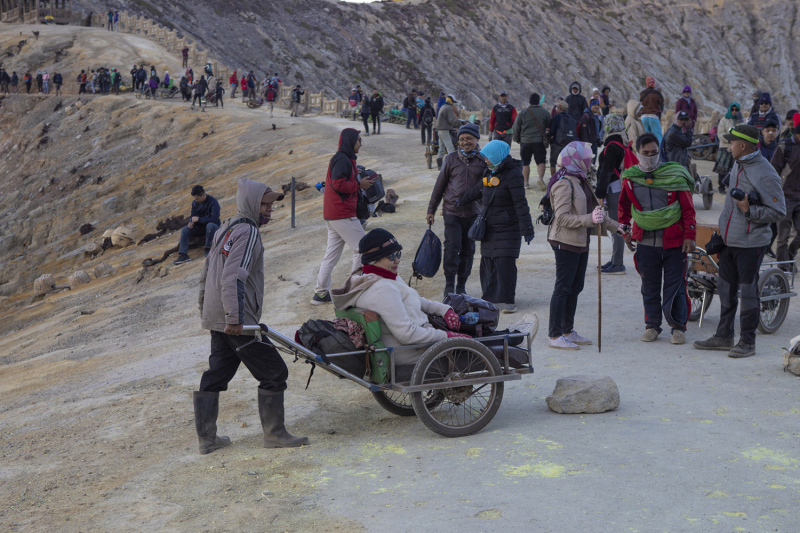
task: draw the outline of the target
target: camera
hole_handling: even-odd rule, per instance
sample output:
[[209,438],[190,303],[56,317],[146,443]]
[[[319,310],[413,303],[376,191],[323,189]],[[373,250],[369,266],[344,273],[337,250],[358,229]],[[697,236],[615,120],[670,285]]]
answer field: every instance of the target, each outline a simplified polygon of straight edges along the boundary
[[739,201],[744,200],[746,193],[742,190],[738,188],[732,188],[730,191],[730,196],[735,200]]
[[[760,196],[757,191],[754,190],[747,193],[748,201],[750,205],[762,205],[761,201]],[[736,188],[731,188],[730,193],[731,197],[735,200],[740,201],[744,199],[746,194],[742,189]]]

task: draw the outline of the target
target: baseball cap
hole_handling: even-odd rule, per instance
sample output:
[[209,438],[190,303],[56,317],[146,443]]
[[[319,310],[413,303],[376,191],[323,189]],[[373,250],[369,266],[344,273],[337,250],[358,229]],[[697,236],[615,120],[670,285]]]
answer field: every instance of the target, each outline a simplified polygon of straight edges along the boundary
[[749,142],[753,144],[758,144],[759,140],[759,132],[757,128],[753,126],[745,124],[740,124],[730,129],[728,133],[724,134],[723,136],[727,141],[742,140]]
[[457,103],[457,101],[455,97],[451,94],[448,94],[447,97],[451,99],[453,103]]
[[677,113],[677,118],[678,120],[685,119],[689,119],[690,117],[687,111],[683,110],[682,110]]
[[281,192],[274,191],[268,186],[265,191],[264,195],[267,201],[271,203],[271,202],[280,201],[284,199],[285,195]]
[[501,90],[499,94],[501,96],[505,95],[506,97],[508,94],[506,90]]

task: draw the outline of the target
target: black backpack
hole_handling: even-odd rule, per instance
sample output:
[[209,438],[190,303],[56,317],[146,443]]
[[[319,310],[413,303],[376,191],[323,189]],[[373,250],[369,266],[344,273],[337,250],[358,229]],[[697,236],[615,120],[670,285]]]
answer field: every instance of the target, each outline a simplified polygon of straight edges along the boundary
[[412,278],[422,279],[422,277],[426,277],[431,278],[435,276],[439,269],[442,259],[442,245],[440,240],[430,228],[425,233],[416,253],[412,266],[413,271]]
[[346,333],[337,329],[331,321],[323,320],[309,320],[301,326],[298,332],[298,338],[306,348],[322,357],[324,361],[334,364],[357,377],[362,378],[366,373],[366,351],[362,354],[347,355],[328,357],[331,355],[358,351]]
[[577,135],[578,123],[572,116],[566,115],[560,116],[560,121],[554,139],[554,143],[559,146],[564,147],[570,143],[577,140]]
[[427,107],[425,107],[423,111],[422,120],[422,121],[425,125],[429,125],[433,123],[434,116],[434,112],[431,108]]

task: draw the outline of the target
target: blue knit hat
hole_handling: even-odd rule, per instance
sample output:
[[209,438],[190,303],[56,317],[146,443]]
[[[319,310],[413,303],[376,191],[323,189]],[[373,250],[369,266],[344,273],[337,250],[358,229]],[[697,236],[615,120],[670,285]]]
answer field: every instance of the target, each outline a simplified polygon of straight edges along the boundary
[[769,93],[767,92],[763,92],[765,93],[762,93],[760,98],[759,100],[759,104],[763,104],[765,103],[771,105],[772,105],[771,97]]
[[510,153],[510,146],[505,141],[499,140],[493,140],[486,144],[480,151],[482,157],[488,158],[493,165],[496,166],[500,164]]

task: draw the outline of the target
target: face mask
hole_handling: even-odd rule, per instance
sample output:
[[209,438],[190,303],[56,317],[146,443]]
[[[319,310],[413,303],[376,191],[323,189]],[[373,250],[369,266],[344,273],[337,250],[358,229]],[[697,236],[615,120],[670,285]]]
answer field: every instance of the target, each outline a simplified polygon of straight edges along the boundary
[[260,213],[259,216],[259,227],[262,226],[267,225],[271,219],[271,216],[269,215],[266,216]]
[[639,163],[639,169],[646,173],[649,172],[653,172],[657,169],[661,162],[659,153],[651,156],[638,155]]
[[496,166],[490,162],[488,162],[487,165],[490,171],[494,172],[496,168]]

